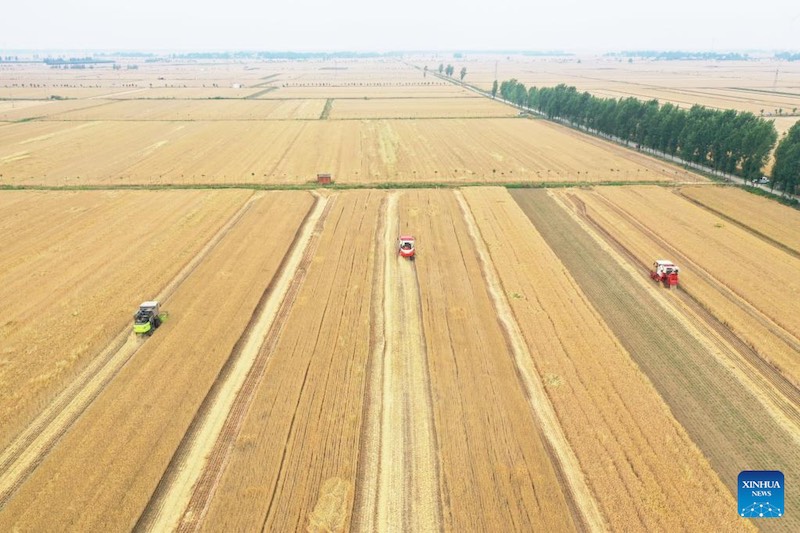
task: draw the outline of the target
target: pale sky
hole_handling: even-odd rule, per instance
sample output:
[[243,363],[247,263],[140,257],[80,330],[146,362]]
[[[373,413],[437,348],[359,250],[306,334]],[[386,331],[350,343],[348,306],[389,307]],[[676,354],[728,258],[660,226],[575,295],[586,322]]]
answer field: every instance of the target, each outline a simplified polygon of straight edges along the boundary
[[661,50],[800,49],[800,0],[667,0],[660,2],[641,0],[590,0],[469,2],[414,0],[383,2],[372,0],[291,0],[252,2],[241,0],[212,1],[204,0],[40,0],[25,2],[11,0],[0,9],[0,51],[13,49],[220,50],[353,50],[357,51],[490,49],[592,51],[657,49]]

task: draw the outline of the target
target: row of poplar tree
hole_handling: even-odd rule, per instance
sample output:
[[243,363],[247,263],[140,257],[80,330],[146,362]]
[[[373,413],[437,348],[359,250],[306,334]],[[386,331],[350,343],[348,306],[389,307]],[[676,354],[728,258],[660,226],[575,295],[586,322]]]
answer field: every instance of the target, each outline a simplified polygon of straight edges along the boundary
[[[697,105],[685,110],[670,103],[660,104],[657,100],[643,101],[630,97],[617,99],[598,97],[563,84],[553,87],[529,87],[513,79],[502,82],[499,87],[502,98],[523,107],[538,110],[549,118],[565,120],[593,131],[613,136],[641,147],[646,147],[721,171],[751,180],[759,178],[778,137],[773,122],[746,112],[712,109]],[[800,182],[800,122],[787,133],[775,152],[775,163],[772,174],[772,188],[793,193]]]

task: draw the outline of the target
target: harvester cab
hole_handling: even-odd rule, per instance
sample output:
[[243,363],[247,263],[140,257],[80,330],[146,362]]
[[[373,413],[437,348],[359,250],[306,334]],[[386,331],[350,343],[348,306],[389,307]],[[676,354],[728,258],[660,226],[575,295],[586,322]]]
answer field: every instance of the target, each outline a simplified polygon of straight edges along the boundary
[[398,239],[398,252],[400,256],[410,259],[410,260],[414,260],[415,256],[415,237],[407,235],[405,236],[400,236]]
[[657,260],[653,265],[653,269],[650,273],[651,278],[656,281],[661,282],[668,288],[678,285],[678,277],[679,269],[670,260]]
[[161,324],[161,318],[159,314],[159,302],[155,301],[146,301],[141,304],[138,311],[134,315],[134,324],[133,329],[136,334],[143,335],[151,335]]

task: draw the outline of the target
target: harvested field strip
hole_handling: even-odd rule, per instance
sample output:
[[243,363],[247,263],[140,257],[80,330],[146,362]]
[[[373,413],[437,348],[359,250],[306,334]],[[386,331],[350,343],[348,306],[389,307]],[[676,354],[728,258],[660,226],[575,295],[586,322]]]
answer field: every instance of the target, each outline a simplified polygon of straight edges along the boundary
[[419,290],[413,263],[398,256],[396,248],[392,246],[405,224],[398,220],[397,196],[394,192],[386,201],[378,247],[383,288],[382,307],[374,310],[373,324],[377,321],[382,330],[376,340],[370,377],[368,407],[369,419],[363,433],[359,483],[356,489],[356,526],[363,531],[389,531],[396,530],[429,531],[441,529],[441,514],[439,492],[440,481],[437,460],[437,444],[434,432],[427,358],[421,324]]
[[[545,191],[512,191],[512,195],[554,252],[569,271],[590,302],[670,407],[674,416],[704,454],[729,490],[735,495],[738,472],[747,469],[779,469],[792,479],[800,474],[800,449],[797,445],[797,435],[789,432],[765,412],[755,394],[747,389],[722,362],[727,356],[708,354],[715,348],[659,301],[663,289],[645,279],[637,279],[622,267],[623,260],[601,245],[600,237],[593,236]],[[758,524],[767,530],[796,530],[800,525],[800,518],[787,515],[780,523]],[[800,495],[787,495],[787,506],[800,506]]]
[[[689,307],[733,346],[735,355],[739,355],[747,362],[742,366],[745,372],[750,374],[757,373],[770,384],[762,390],[773,396],[775,391],[784,398],[775,398],[777,405],[786,404],[784,410],[790,418],[800,419],[798,408],[800,404],[800,362],[796,356],[800,348],[788,333],[779,330],[773,322],[726,289],[700,267],[683,269],[680,290],[671,294]],[[609,240],[615,242],[645,276],[648,272],[653,257],[667,255],[684,267],[692,265],[690,261],[659,237],[626,216],[597,194],[581,191],[565,193],[577,206],[578,211]]]
[[[292,278],[291,284],[268,334],[266,342],[262,344],[253,367],[247,377],[224,424],[220,437],[214,445],[206,461],[206,465],[193,491],[177,526],[176,531],[194,531],[198,529],[198,524],[204,519],[209,503],[215,492],[218,482],[228,463],[231,450],[238,436],[272,353],[280,338],[280,332],[285,326],[297,296],[305,281],[306,276],[317,250],[324,223],[335,199],[328,197],[323,200],[326,205],[315,226],[296,273]],[[152,522],[151,506],[148,506],[148,512],[143,515],[136,529],[140,531],[153,529],[148,525]],[[169,483],[172,477],[169,472],[160,484]],[[315,215],[311,212],[306,225]],[[157,491],[154,497],[160,498]]]
[[800,313],[800,260],[780,250],[736,226],[724,223],[717,217],[662,188],[643,187],[634,189],[601,190],[597,193],[657,235],[669,226],[669,244],[735,294],[764,314],[800,341],[800,321],[796,320]]
[[139,526],[147,524],[146,529],[161,531],[177,529],[198,481],[208,467],[213,468],[211,452],[216,449],[228,447],[232,442],[217,444],[228,424],[238,424],[233,420],[252,398],[247,396],[247,391],[252,391],[255,384],[245,387],[247,381],[259,382],[265,362],[268,352],[261,347],[270,346],[267,339],[277,337],[284,323],[314,252],[318,238],[317,230],[321,229],[328,202],[327,198],[317,196],[317,201],[302,225],[280,268],[278,275],[265,292],[265,298],[257,309],[257,321],[251,323],[225,367],[206,398],[162,480],[145,514],[139,522]]
[[400,197],[399,214],[401,229],[412,228],[418,239],[418,258],[415,263],[420,287],[423,327],[429,366],[435,426],[439,451],[443,529],[452,531],[569,530],[576,527],[569,503],[519,378],[513,356],[501,329],[484,282],[479,262],[455,197],[451,191],[409,191]]
[[230,461],[220,480],[204,520],[198,527],[211,531],[295,531],[305,529],[347,530],[350,525],[359,456],[359,443],[370,353],[370,323],[377,223],[383,194],[372,190],[338,194],[328,216],[315,257],[279,340],[269,359],[264,376],[231,453]]
[[684,187],[679,190],[680,194],[717,215],[746,229],[767,240],[792,252],[796,256],[800,255],[800,211],[781,205],[774,201],[748,193],[737,188],[701,187]]
[[270,193],[255,202],[243,217],[165,303],[171,318],[153,335],[75,423],[0,512],[0,530],[45,530],[55,524],[68,524],[76,530],[131,530],[142,512],[208,391],[251,319],[252,314],[278,267],[312,201],[308,193]]
[[329,117],[334,101],[334,99],[330,98],[328,98],[325,103],[324,107],[319,117],[320,120],[327,120]]
[[[0,273],[0,298],[6,303],[0,333],[0,390],[5,391],[0,399],[0,449],[4,449],[74,380],[89,367],[103,363],[124,343],[131,326],[131,314],[142,300],[155,296],[172,279],[179,277],[182,269],[201,253],[203,246],[233,218],[253,192],[242,191],[84,192],[8,192],[0,195]],[[143,275],[143,264],[151,267]],[[142,212],[150,214],[142,221]]]
[[[583,471],[612,530],[676,530],[689,528],[731,530],[740,525],[733,498],[670,411],[652,385],[637,367],[559,260],[514,201],[504,189],[472,189],[465,192],[513,310],[535,367],[536,378],[545,384],[548,402],[552,402]],[[692,483],[680,483],[687,477]]]

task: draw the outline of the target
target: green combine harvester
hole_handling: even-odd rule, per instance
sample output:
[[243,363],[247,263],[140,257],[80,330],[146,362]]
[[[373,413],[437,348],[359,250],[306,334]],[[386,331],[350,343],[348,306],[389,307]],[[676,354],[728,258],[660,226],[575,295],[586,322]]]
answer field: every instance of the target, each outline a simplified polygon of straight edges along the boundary
[[162,324],[162,319],[159,313],[159,302],[155,301],[146,301],[141,304],[139,309],[134,315],[134,322],[133,331],[138,335],[150,335]]

